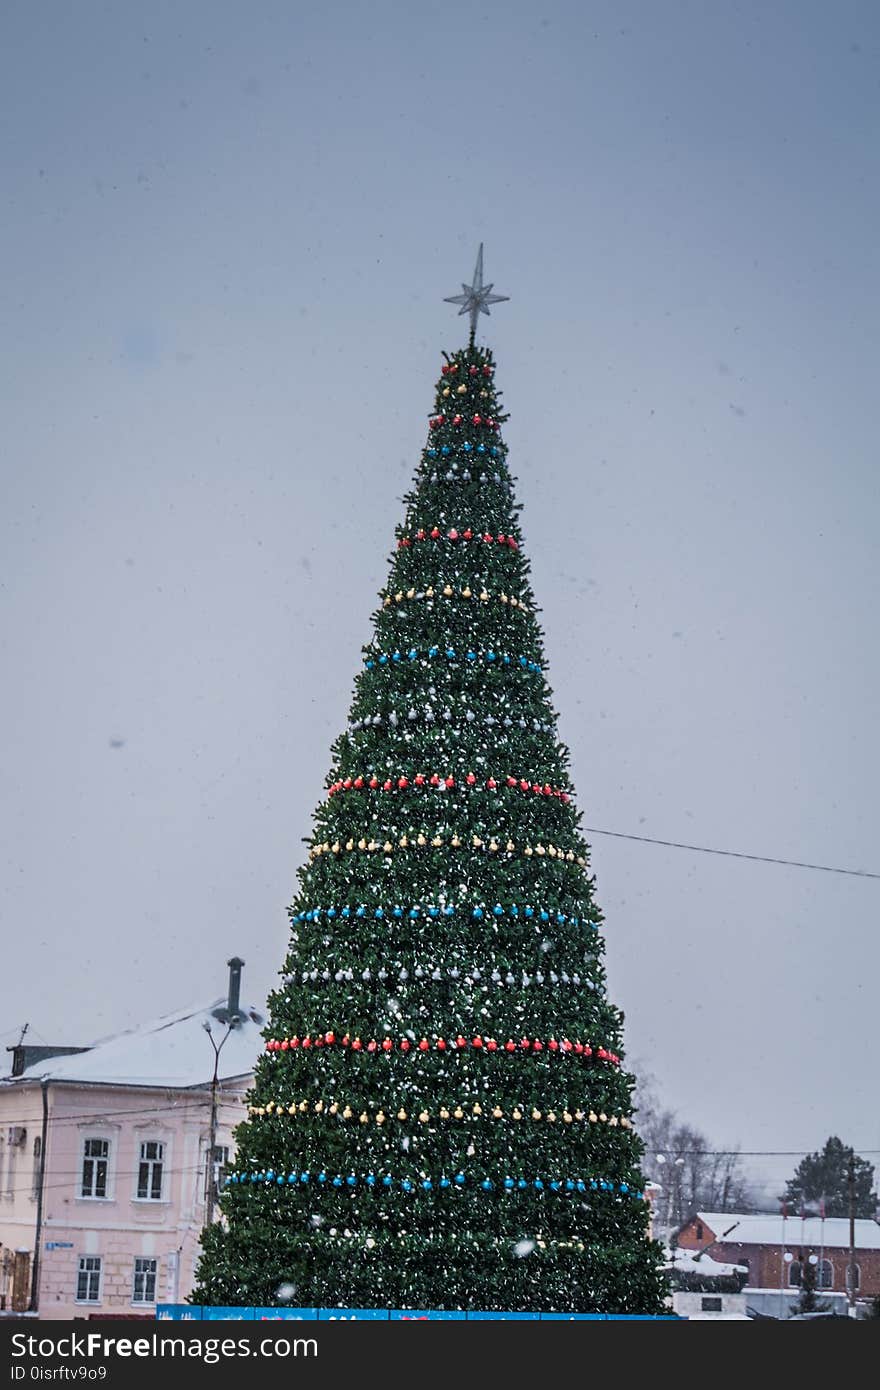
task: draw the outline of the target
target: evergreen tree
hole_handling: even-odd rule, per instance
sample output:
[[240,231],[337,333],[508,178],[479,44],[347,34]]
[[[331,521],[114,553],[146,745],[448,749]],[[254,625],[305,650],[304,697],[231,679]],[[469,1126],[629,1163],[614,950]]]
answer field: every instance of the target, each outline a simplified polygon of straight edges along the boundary
[[[849,1217],[848,1167],[852,1150],[836,1136],[830,1136],[822,1151],[807,1155],[799,1164],[793,1177],[788,1180],[784,1197],[791,1211],[797,1212],[807,1207],[816,1210],[824,1200],[824,1214],[828,1217]],[[857,1218],[874,1218],[877,1204],[876,1194],[872,1191],[875,1168],[866,1160],[854,1154],[854,1213]]]
[[810,1261],[818,1259],[811,1250],[805,1255],[801,1251],[801,1258],[800,1293],[798,1302],[795,1306],[795,1311],[802,1314],[828,1311],[828,1302],[817,1298],[817,1265]]
[[428,435],[355,691],[348,728],[332,747],[332,765],[292,914],[292,938],[279,989],[270,996],[265,1055],[258,1061],[247,1120],[236,1129],[237,1159],[221,1199],[222,1221],[205,1231],[194,1302],[276,1305],[291,1284],[298,1305],[500,1310],[659,1312],[666,1292],[659,1246],[646,1238],[648,1212],[639,1165],[642,1147],[632,1124],[632,1078],[622,1066],[622,1013],[606,998],[600,912],[544,668],[542,642],[500,425],[503,420],[492,353],[473,344],[444,357]]

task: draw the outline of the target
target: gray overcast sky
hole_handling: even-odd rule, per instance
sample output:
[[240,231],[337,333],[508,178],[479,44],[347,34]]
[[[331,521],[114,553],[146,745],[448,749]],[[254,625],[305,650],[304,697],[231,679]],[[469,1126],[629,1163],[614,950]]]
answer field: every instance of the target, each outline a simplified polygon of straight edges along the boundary
[[[247,997],[264,999],[287,948],[286,908],[387,565],[403,495],[422,448],[441,352],[464,342],[467,322],[448,304],[485,240],[487,278],[512,298],[480,323],[496,354],[535,590],[544,611],[550,678],[587,826],[878,872],[878,491],[876,446],[880,14],[874,0],[555,3],[88,3],[76,7],[29,0],[4,6],[2,43],[3,483],[2,517],[2,1032],[76,1044],[223,990],[227,955],[243,955]],[[833,1131],[864,1150],[880,1150],[876,1091],[880,882],[703,855],[595,836],[593,857],[607,928],[610,993],[626,1012],[629,1062],[654,1074],[664,1098],[721,1143],[776,1150],[816,1148]]]

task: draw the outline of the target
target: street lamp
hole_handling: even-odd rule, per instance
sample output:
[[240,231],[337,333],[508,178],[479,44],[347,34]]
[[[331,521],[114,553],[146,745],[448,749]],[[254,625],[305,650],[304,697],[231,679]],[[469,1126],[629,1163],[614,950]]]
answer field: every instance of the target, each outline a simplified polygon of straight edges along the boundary
[[214,1051],[214,1065],[211,1086],[211,1105],[206,1173],[205,1199],[206,1205],[206,1224],[212,1224],[217,1200],[214,1156],[216,1144],[218,1075],[219,1071],[219,1055],[234,1026],[234,1021],[230,1021],[219,1043],[214,1040],[211,1020],[207,1017],[202,1023]]

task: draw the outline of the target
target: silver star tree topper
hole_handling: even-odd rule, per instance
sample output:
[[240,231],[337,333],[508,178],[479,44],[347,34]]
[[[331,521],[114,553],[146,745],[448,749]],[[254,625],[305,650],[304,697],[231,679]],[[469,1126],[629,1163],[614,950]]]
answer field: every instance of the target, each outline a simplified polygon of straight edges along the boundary
[[488,305],[509,300],[509,296],[492,294],[493,284],[483,286],[483,243],[479,247],[473,279],[471,286],[462,283],[463,294],[443,298],[445,302],[461,305],[459,315],[469,313],[471,320],[471,340],[474,337],[479,313],[489,314]]

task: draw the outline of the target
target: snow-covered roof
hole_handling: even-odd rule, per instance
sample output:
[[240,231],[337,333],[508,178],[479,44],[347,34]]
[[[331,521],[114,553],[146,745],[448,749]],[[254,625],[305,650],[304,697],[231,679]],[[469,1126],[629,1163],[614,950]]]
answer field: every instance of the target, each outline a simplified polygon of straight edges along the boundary
[[708,1254],[701,1255],[699,1259],[695,1258],[698,1252],[678,1247],[674,1252],[672,1260],[667,1262],[667,1266],[683,1273],[701,1275],[705,1277],[715,1277],[732,1276],[738,1273],[748,1273],[747,1267],[715,1260]]
[[[46,1058],[36,1061],[18,1077],[3,1079],[3,1084],[13,1086],[44,1079],[66,1082],[169,1088],[189,1088],[210,1085],[216,1056],[203,1024],[211,1022],[213,1040],[219,1047],[227,1028],[211,1012],[227,1003],[225,996],[204,1005],[193,1006],[100,1040],[87,1050],[73,1055]],[[218,1079],[227,1080],[251,1073],[264,1046],[261,1034],[264,1016],[252,1006],[241,1005],[242,1018],[223,1043],[219,1055]]]
[[[803,1220],[798,1216],[789,1215],[784,1224],[781,1214],[748,1214],[700,1212],[695,1216],[716,1239],[726,1244],[747,1244],[781,1246],[784,1242],[788,1247],[804,1245],[817,1247],[849,1248],[849,1218],[826,1218],[823,1223],[818,1217],[808,1217]],[[858,1250],[880,1249],[880,1224],[873,1220],[863,1218],[855,1220],[855,1245]]]

